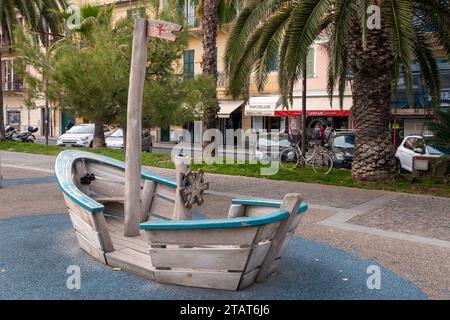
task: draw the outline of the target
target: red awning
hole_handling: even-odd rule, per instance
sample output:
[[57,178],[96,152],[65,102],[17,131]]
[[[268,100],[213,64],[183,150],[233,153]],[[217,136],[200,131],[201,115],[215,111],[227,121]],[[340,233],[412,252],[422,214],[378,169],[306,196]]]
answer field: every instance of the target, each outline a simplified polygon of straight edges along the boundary
[[[306,112],[306,116],[313,117],[346,117],[350,116],[350,110],[307,110]],[[274,116],[281,117],[295,117],[302,116],[302,111],[300,110],[276,110]]]

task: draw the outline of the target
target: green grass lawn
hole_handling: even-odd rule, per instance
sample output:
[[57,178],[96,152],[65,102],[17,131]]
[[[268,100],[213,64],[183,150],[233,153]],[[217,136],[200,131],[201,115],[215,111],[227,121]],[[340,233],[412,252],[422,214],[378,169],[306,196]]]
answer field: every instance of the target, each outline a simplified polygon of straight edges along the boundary
[[[355,183],[352,179],[350,171],[345,169],[334,169],[330,176],[316,175],[312,169],[307,167],[292,171],[280,169],[276,175],[261,176],[261,168],[266,166],[259,164],[216,164],[212,165],[202,164],[195,164],[191,167],[196,170],[202,168],[205,172],[240,176],[255,177],[264,179],[323,184],[368,189],[384,190],[420,194],[426,194],[438,196],[450,197],[450,184],[444,182],[440,180],[427,177],[423,177],[413,178],[410,174],[403,175],[396,181],[381,183]],[[56,155],[63,150],[70,148],[52,146],[47,146],[39,144],[30,144],[14,142],[0,142],[0,150],[49,155]],[[153,153],[148,153],[144,152],[142,155],[142,165],[164,168],[175,168],[169,154]],[[118,150],[105,148],[103,149],[85,149],[85,150],[97,153],[117,159],[124,160],[124,154],[123,150]]]

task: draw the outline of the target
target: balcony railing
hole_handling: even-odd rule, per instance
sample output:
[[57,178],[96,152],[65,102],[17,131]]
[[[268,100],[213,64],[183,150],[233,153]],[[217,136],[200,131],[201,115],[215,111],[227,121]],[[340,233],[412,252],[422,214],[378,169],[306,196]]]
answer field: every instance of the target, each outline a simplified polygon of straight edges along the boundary
[[200,22],[198,18],[196,17],[195,13],[191,14],[187,14],[185,18],[186,18],[186,21],[188,28],[196,28],[200,27]]
[[24,90],[24,82],[22,81],[17,81],[15,82],[2,82],[1,87],[2,91],[7,92],[23,92]]
[[218,72],[217,83],[217,88],[224,88],[228,87],[228,79],[226,74],[222,72]]

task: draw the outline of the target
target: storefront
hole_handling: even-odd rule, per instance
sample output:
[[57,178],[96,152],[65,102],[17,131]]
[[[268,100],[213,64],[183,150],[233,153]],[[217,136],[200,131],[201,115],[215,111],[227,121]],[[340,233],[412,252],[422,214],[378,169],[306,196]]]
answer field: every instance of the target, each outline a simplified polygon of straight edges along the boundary
[[251,128],[256,131],[260,130],[275,131],[285,131],[287,128],[287,124],[286,117],[275,114],[277,110],[281,109],[282,104],[282,100],[280,96],[260,96],[258,97],[251,97],[245,107],[245,115],[251,117]]
[[[251,97],[245,108],[245,115],[252,117],[252,129],[259,130],[263,129],[269,131],[278,130],[287,132],[289,129],[289,118],[302,116],[302,99],[298,97],[294,98],[292,108],[288,109],[282,107],[282,100],[280,96],[264,96],[260,97]],[[318,96],[310,96],[307,99],[306,117],[307,115],[307,128],[313,129],[319,122],[323,125],[330,125],[336,129],[349,129],[353,128],[350,109],[352,105],[352,101],[351,97],[346,97],[345,96],[342,111],[339,106],[339,99],[336,98],[331,107],[328,97]]]
[[226,101],[219,101],[220,109],[218,113],[219,123],[219,127],[223,135],[223,143],[225,144],[227,143],[226,136],[226,131],[230,129],[235,130],[242,129],[243,110],[243,106],[246,100],[228,100]]

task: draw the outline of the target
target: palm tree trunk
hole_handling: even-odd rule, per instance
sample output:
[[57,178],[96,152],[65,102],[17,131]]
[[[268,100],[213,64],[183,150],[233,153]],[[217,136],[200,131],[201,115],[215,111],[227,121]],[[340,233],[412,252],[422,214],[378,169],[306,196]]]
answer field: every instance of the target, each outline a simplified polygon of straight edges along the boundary
[[353,178],[357,181],[385,181],[393,178],[396,174],[394,151],[389,130],[391,102],[391,86],[393,67],[393,55],[385,29],[377,30],[368,30],[367,41],[367,46],[363,49],[361,30],[358,23],[349,38],[348,48],[351,59],[350,64],[354,74],[353,99],[352,115],[357,126],[356,145],[352,170]]
[[93,147],[94,149],[107,147],[106,146],[105,137],[104,133],[103,124],[101,123],[95,123],[94,137],[93,140]]
[[[202,66],[202,71],[203,75],[213,78],[216,83],[217,81],[217,44],[218,18],[218,0],[203,0],[202,27],[203,31],[202,40],[203,49]],[[219,110],[218,104],[208,106],[205,123],[207,129],[217,128],[217,114]],[[217,94],[215,91],[214,93],[217,98]]]
[[0,140],[3,140],[5,137],[5,131],[4,112],[3,93],[3,71],[1,66],[2,54],[2,46],[0,43]]

